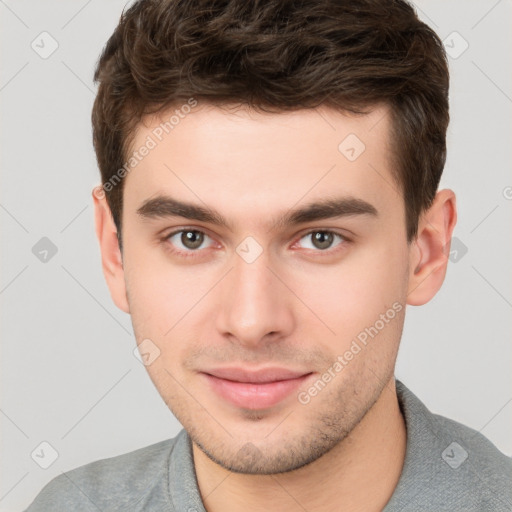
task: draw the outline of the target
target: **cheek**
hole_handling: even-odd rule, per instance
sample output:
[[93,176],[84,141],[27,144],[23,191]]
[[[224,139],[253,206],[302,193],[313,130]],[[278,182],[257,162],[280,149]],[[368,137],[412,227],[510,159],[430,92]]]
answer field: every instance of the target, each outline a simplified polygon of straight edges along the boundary
[[124,264],[125,278],[130,305],[130,314],[140,322],[151,320],[151,326],[158,328],[160,333],[164,328],[168,329],[184,314],[188,304],[194,300],[196,292],[200,293],[202,276],[200,271],[193,270],[189,267],[173,263],[162,245],[155,246],[153,242],[146,240],[147,236],[142,233],[133,233],[131,237],[127,236],[125,242],[125,250],[126,256]]
[[161,366],[170,369],[176,369],[183,357],[196,341],[204,338],[201,330],[209,317],[205,317],[205,308],[214,295],[209,293],[219,276],[217,271],[206,266],[182,266],[171,263],[159,254],[153,258],[148,250],[145,254],[131,254],[125,265],[125,276],[132,323],[138,344],[145,339],[150,339],[160,349],[160,355],[157,361],[148,368],[150,374]]
[[338,264],[330,266],[311,266],[307,271],[295,276],[297,286],[302,292],[304,301],[315,315],[310,315],[308,322],[312,328],[318,329],[321,320],[330,330],[324,329],[328,336],[324,339],[326,346],[336,342],[339,350],[366,328],[371,326],[396,303],[400,304],[388,316],[395,318],[396,309],[405,309],[407,255],[401,249],[383,243],[378,246],[376,244],[354,251]]
[[166,334],[186,312],[190,290],[194,289],[190,280],[184,279],[179,270],[168,265],[159,265],[144,259],[137,261],[134,257],[125,264],[125,278],[132,322],[136,330],[137,340],[141,337],[152,337],[156,339],[162,339]]

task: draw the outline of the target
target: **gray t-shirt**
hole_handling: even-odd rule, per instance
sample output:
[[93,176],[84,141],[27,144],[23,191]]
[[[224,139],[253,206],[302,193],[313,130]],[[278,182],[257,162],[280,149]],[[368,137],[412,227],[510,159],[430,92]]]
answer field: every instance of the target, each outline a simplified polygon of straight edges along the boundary
[[[503,454],[488,440],[476,431],[444,417],[432,414],[418,398],[397,380],[397,390],[400,406],[407,426],[407,447],[403,470],[397,486],[383,512],[433,512],[512,511],[512,459]],[[183,428],[176,437],[126,454],[88,464],[58,476],[45,486],[26,512],[70,511],[77,512],[143,511],[152,512],[176,511],[183,512],[205,512],[197,485],[190,438]]]

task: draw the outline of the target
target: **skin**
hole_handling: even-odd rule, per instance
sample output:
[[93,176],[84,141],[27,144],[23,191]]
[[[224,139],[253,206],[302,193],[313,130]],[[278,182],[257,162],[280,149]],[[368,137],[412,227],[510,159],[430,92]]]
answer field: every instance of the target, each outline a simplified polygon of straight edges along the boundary
[[[106,200],[98,190],[93,191],[97,233],[101,248],[103,271],[116,306],[130,314],[138,344],[148,338],[161,353],[146,369],[163,399],[191,436],[196,474],[204,505],[209,512],[278,510],[287,511],[383,510],[398,481],[405,457],[406,431],[396,396],[394,370],[407,305],[423,305],[440,289],[445,276],[451,236],[456,222],[455,194],[450,190],[439,190],[431,208],[420,217],[417,239],[407,244],[404,201],[389,167],[389,111],[381,105],[365,116],[348,116],[324,107],[281,114],[256,113],[245,108],[227,109],[201,104],[183,119],[125,178],[122,256]],[[276,366],[313,373],[296,391],[306,391],[348,349],[357,335],[373,324],[397,302],[402,308],[307,405],[300,403],[295,392],[271,408],[260,410],[237,407],[216,394],[198,371],[221,366],[260,368]],[[294,226],[279,226],[271,220],[308,203],[334,196],[352,196],[374,205],[379,215],[354,215],[314,221]],[[136,212],[145,201],[162,194],[218,210],[232,225],[232,229],[181,217],[144,218]],[[352,132],[367,146],[364,152],[352,163],[338,149],[339,143]],[[263,250],[256,260],[248,264],[235,250],[250,235]],[[199,248],[185,246],[180,235],[165,237],[179,229],[193,228],[206,234]],[[139,125],[132,148],[139,148],[161,120],[152,116]],[[308,233],[312,229],[340,233],[327,248],[317,247]]]

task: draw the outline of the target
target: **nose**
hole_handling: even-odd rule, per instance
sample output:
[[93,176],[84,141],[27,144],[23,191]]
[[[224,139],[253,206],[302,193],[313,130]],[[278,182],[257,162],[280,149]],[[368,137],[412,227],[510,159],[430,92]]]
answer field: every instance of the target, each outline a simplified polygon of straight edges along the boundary
[[295,326],[295,316],[293,310],[293,295],[283,282],[288,280],[273,266],[265,250],[256,260],[249,263],[237,254],[233,254],[233,268],[222,282],[218,298],[219,302],[217,312],[217,327],[220,334],[249,348],[255,348],[260,345],[288,336],[293,330]]

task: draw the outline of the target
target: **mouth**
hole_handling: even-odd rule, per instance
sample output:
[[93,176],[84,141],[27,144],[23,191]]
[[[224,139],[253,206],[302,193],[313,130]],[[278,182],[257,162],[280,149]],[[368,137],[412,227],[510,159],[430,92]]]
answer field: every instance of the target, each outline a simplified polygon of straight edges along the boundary
[[201,372],[210,387],[218,396],[236,406],[241,408],[255,410],[265,409],[277,405],[297,389],[313,372],[296,371],[280,368],[271,368],[255,371],[251,371],[241,368],[220,368]]

